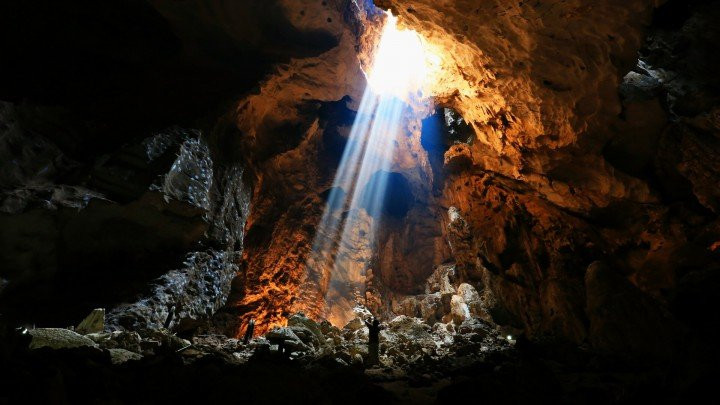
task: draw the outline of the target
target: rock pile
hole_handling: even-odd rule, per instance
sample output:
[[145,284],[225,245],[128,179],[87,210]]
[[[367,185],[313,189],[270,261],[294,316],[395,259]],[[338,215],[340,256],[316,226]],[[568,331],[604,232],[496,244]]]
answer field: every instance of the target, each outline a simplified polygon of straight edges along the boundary
[[411,317],[416,317],[421,319],[426,323],[431,326],[438,322],[446,323],[451,322],[458,326],[465,321],[474,318],[479,318],[491,323],[492,319],[487,310],[489,302],[485,299],[486,294],[480,295],[474,286],[465,282],[459,282],[456,264],[438,266],[426,282],[424,294],[402,298],[393,302],[393,312]]
[[[85,348],[108,354],[113,365],[161,356],[179,356],[186,365],[208,356],[221,358],[232,365],[264,360],[289,361],[307,367],[327,366],[338,367],[362,367],[368,355],[368,330],[363,321],[370,316],[368,311],[358,310],[355,317],[341,329],[326,321],[316,322],[301,313],[292,314],[285,327],[277,327],[245,344],[240,340],[220,335],[199,335],[186,340],[163,328],[134,331],[105,331],[83,334],[69,329],[55,328],[38,328],[27,331],[31,338],[29,349],[54,349]],[[458,318],[452,318],[449,323],[436,322],[431,326],[420,318],[401,315],[389,320],[380,334],[380,362],[374,373],[402,375],[429,367],[434,368],[453,363],[451,359],[458,356],[480,361],[487,352],[507,351],[512,347],[491,324],[470,316],[457,323]]]

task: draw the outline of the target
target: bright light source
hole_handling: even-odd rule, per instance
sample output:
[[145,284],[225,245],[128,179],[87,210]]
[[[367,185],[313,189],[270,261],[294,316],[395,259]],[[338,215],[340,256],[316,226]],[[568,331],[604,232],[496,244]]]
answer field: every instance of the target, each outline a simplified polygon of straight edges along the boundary
[[[382,220],[382,210],[387,194],[389,176],[379,174],[390,172],[395,155],[396,139],[404,131],[406,112],[410,112],[409,103],[428,96],[424,91],[432,76],[433,68],[439,66],[439,59],[425,48],[428,44],[414,31],[397,29],[397,19],[389,13],[375,53],[372,66],[367,74],[368,84],[359,105],[351,131],[333,182],[333,186],[315,236],[307,264],[308,268],[324,273],[331,269],[324,288],[310,278],[300,287],[301,292],[294,306],[299,310],[313,312],[330,320],[334,325],[342,327],[355,317],[353,309],[358,297],[364,297],[367,286],[365,268],[356,265],[357,252],[367,252],[379,243],[377,231]],[[324,307],[319,309],[316,292],[322,293]]]
[[388,11],[388,17],[368,80],[371,89],[378,94],[395,96],[399,98],[405,98],[408,94],[422,89],[427,73],[427,67],[425,51],[419,34],[412,30],[398,30],[397,25],[397,18]]
[[507,335],[507,340],[512,340],[512,335]]

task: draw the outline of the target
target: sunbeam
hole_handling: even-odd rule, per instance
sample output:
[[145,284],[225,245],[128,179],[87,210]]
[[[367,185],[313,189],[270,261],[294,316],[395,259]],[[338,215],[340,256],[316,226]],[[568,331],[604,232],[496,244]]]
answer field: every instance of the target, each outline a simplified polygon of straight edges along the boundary
[[[312,308],[335,324],[341,325],[351,318],[357,300],[364,295],[365,276],[381,219],[381,211],[387,187],[387,177],[394,156],[395,140],[401,130],[403,113],[408,107],[403,100],[421,90],[426,74],[426,57],[420,37],[416,32],[397,29],[397,18],[389,14],[375,56],[374,64],[368,76],[368,86],[365,91],[345,149],[318,229],[307,265],[313,268],[326,270],[313,274],[322,274],[321,279],[304,281],[299,302],[306,308]],[[323,297],[318,297],[319,290],[325,292]],[[315,308],[320,302],[325,308]],[[364,267],[358,267],[357,262],[364,263]],[[362,260],[358,261],[358,255],[362,255]]]

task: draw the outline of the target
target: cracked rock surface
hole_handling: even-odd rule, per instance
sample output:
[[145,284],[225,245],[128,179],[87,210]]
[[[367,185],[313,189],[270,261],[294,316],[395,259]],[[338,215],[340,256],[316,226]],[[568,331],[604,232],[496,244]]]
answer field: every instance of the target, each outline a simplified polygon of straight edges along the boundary
[[[226,0],[112,0],[96,4],[12,0],[0,5],[0,303],[0,359],[15,391],[0,390],[0,402],[40,401],[131,402],[371,402],[457,403],[469,396],[490,402],[617,403],[640,402],[698,402],[713,386],[720,318],[714,308],[720,281],[720,2],[709,0],[374,0],[272,0],[253,2]],[[359,108],[374,47],[386,16],[380,9],[391,9],[402,28],[416,30],[439,65],[425,99],[406,108],[387,175],[390,185],[379,217],[329,204],[336,172]],[[325,207],[338,218],[356,218],[349,243],[332,245],[329,253],[360,279],[344,280],[310,254]],[[369,315],[381,318],[379,366],[367,367]],[[103,322],[79,323],[95,308],[107,310]],[[255,322],[253,340],[241,343],[250,320]],[[377,224],[377,241],[366,237]]]

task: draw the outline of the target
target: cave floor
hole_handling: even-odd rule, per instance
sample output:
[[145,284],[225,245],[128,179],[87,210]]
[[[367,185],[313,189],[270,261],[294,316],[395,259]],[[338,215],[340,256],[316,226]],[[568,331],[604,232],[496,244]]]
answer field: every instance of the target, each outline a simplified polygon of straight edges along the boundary
[[[567,345],[531,343],[524,339],[509,340],[489,325],[477,320],[467,321],[456,327],[440,324],[430,327],[418,319],[401,316],[390,322],[381,335],[380,365],[369,366],[363,362],[367,355],[367,328],[350,324],[342,329],[315,323],[301,316],[293,316],[287,329],[303,339],[296,342],[286,341],[291,353],[283,356],[277,349],[277,333],[255,338],[247,344],[221,335],[197,335],[185,340],[164,329],[136,332],[108,332],[80,335],[67,329],[39,329],[7,332],[2,346],[4,387],[0,393],[0,403],[36,402],[55,403],[99,403],[214,402],[227,401],[247,403],[448,403],[474,398],[478,401],[495,401],[509,403],[626,403],[651,400],[662,403],[677,397],[688,398],[687,388],[668,380],[677,373],[660,364],[634,363],[603,357],[584,348]],[[317,336],[327,338],[321,343]]]

